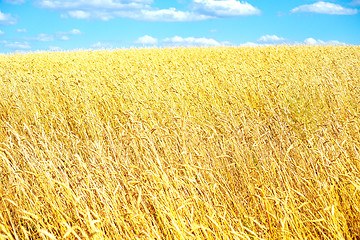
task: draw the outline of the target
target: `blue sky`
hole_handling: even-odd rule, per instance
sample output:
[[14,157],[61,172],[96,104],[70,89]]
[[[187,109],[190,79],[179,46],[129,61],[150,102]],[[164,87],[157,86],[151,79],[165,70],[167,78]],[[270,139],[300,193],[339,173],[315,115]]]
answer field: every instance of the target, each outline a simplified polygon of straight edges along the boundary
[[233,0],[84,0],[0,0],[0,53],[7,53],[37,51],[64,51],[78,49],[97,49],[141,47],[206,46],[252,46],[274,44],[307,44],[314,45],[343,44],[360,45],[360,0],[330,0],[326,1],[294,0],[263,1],[257,0],[241,1]]

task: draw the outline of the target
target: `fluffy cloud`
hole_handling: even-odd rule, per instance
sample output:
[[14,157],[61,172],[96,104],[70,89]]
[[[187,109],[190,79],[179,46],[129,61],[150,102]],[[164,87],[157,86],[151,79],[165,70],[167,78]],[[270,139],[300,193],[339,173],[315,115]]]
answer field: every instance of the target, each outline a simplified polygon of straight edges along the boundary
[[148,4],[152,3],[152,0],[137,0],[133,1],[125,0],[108,0],[104,1],[94,0],[65,0],[61,1],[53,0],[38,0],[37,6],[64,12],[63,17],[70,17],[80,19],[85,19],[92,18],[106,21],[116,17],[132,18],[137,20],[156,21],[179,21],[184,20],[184,16],[188,13],[171,9],[163,9],[159,10],[151,8]]
[[[135,19],[135,20],[152,21],[177,22],[175,21],[197,21],[204,20],[208,19],[212,17],[201,14],[185,11],[187,12],[181,11],[179,11],[174,8],[169,8],[171,9],[151,10],[141,10],[140,13],[128,17]],[[121,14],[118,16],[123,17]]]
[[280,43],[285,41],[286,39],[282,37],[279,37],[275,35],[265,35],[261,37],[256,41],[264,43]]
[[26,0],[6,0],[4,1],[10,4],[22,4],[26,2]]
[[73,35],[78,35],[83,33],[79,30],[77,29],[73,29],[69,32],[68,33],[68,34]]
[[43,33],[41,34],[37,34],[39,35],[35,38],[32,39],[34,40],[43,42],[47,42],[54,41],[54,37],[52,35],[48,35],[48,34]]
[[12,42],[4,41],[1,43],[3,43],[5,48],[16,50],[26,50],[31,49],[31,47],[28,42],[16,42],[18,41]]
[[308,45],[315,45],[319,42],[313,38],[308,38],[304,40],[304,43]]
[[23,38],[24,40],[31,41],[47,42],[51,42],[55,40],[53,35],[48,34],[44,33],[40,33],[42,34],[39,34],[35,37],[29,37]]
[[211,17],[200,14],[195,13],[186,11],[180,11],[173,8],[163,9],[158,10],[154,9],[141,9],[126,11],[128,10],[114,10],[110,11],[106,10],[92,10],[86,11],[80,10],[68,11],[67,15],[62,15],[65,17],[70,17],[80,19],[87,19],[92,18],[107,21],[116,17],[124,18],[128,18],[141,21],[159,21],[166,22],[189,21],[194,21],[205,20],[211,18]]
[[73,11],[69,11],[68,14],[70,17],[80,19],[85,19],[90,18],[91,14],[88,12],[87,12],[80,10],[75,10]]
[[60,31],[56,33],[58,36],[61,35],[59,36],[64,35],[79,35],[83,33],[79,30],[77,29],[73,29],[67,32],[60,32]]
[[199,21],[214,18],[244,16],[262,13],[259,10],[246,2],[242,2],[235,0],[193,0],[192,11],[182,11],[174,8],[162,9],[153,8],[150,4],[152,4],[154,0],[137,0],[133,1],[125,0],[108,0],[104,1],[96,0],[65,0],[61,1],[55,0],[38,0],[37,5],[38,7],[50,9],[58,11],[62,13],[61,15],[63,18],[92,19],[99,19],[105,21],[118,17],[123,18],[128,18],[141,21],[161,21],[165,22],[186,21]]
[[217,17],[235,17],[240,16],[257,15],[261,14],[261,11],[247,2],[242,2],[235,0],[193,0],[193,5],[195,10],[206,15]]
[[197,38],[191,37],[183,38],[179,36],[175,36],[171,38],[166,38],[162,41],[166,44],[177,46],[220,46],[221,44],[215,40],[210,38]]
[[61,36],[60,39],[64,41],[66,41],[70,39],[68,36]]
[[140,37],[135,41],[136,44],[149,45],[155,45],[159,42],[158,41],[157,39],[147,35]]
[[60,47],[56,46],[51,46],[47,49],[50,51],[61,51],[62,49]]
[[55,0],[37,0],[37,6],[44,8],[55,9],[53,10],[64,9],[64,10],[71,9],[118,9],[116,10],[123,9],[130,9],[143,8],[143,6],[152,2],[152,0],[137,0],[133,1],[125,0],[61,0],[63,1]]
[[16,24],[17,20],[9,14],[3,13],[0,10],[0,25],[9,25]]
[[286,43],[288,45],[339,45],[345,45],[347,44],[334,40],[324,41],[319,39],[317,40],[313,38],[308,38],[303,41],[304,42],[299,42],[292,40],[280,37],[278,37],[275,35],[264,35],[257,40],[257,43],[251,42],[240,44],[237,46],[244,47],[249,47],[268,46],[277,45]]
[[345,8],[340,5],[332,3],[320,1],[313,4],[307,5],[302,5],[291,10],[292,13],[303,12],[309,12],[322,14],[341,15],[353,15],[358,13],[358,9]]
[[114,47],[110,44],[108,43],[104,43],[98,42],[90,46],[93,48],[98,49],[105,49]]
[[342,43],[336,40],[331,40],[326,42],[321,40],[317,40],[313,38],[308,38],[304,40],[304,43],[307,45],[345,45],[345,43]]
[[248,42],[238,45],[241,47],[255,47],[262,46],[262,44],[260,44],[252,42]]
[[188,37],[184,38],[179,36],[175,36],[170,38],[165,38],[160,40],[151,36],[147,35],[140,37],[135,41],[134,42],[135,44],[152,45],[168,46],[173,47],[179,47],[200,46],[222,46],[233,45],[229,42],[223,42],[219,43],[219,42],[211,38],[207,38],[201,37],[203,38]]
[[4,34],[4,32],[0,30],[0,35]]
[[25,29],[17,29],[16,31],[20,33],[26,33],[28,31]]
[[[70,39],[69,35],[75,36],[73,35],[79,35],[83,33],[79,30],[77,29],[73,29],[67,32],[56,32],[56,34],[51,34],[43,33],[39,34],[35,37],[28,37],[23,39],[30,41],[48,42],[52,42],[58,39],[65,41],[69,40]],[[18,29],[17,32],[26,32],[26,29]]]
[[57,46],[50,46],[48,50],[51,51],[62,51],[62,48],[61,48]]
[[79,30],[77,29],[73,29],[67,32],[57,32],[56,35],[60,40],[66,41],[70,39],[71,38],[67,35],[79,35],[83,33]]

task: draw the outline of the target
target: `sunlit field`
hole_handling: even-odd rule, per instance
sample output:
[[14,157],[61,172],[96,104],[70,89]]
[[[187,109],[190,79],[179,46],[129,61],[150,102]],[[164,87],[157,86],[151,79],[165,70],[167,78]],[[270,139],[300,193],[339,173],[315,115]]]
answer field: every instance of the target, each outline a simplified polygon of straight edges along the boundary
[[66,52],[0,55],[0,239],[306,239],[360,239],[360,46],[270,46],[251,48],[177,48]]

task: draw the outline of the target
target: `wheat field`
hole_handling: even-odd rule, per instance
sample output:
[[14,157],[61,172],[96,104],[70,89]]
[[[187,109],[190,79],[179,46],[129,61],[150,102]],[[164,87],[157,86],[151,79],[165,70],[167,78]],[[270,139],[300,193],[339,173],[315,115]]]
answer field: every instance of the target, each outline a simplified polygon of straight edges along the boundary
[[256,48],[238,47],[139,49],[17,54],[0,56],[0,239],[345,239],[360,239],[360,46],[269,46]]

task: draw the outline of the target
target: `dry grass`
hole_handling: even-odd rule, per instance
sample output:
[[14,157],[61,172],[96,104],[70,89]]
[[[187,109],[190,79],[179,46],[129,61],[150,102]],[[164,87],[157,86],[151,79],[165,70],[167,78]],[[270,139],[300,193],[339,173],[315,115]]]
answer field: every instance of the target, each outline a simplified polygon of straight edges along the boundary
[[280,46],[255,48],[214,48],[154,49],[13,55],[0,55],[0,239],[360,239],[360,47],[292,47]]

